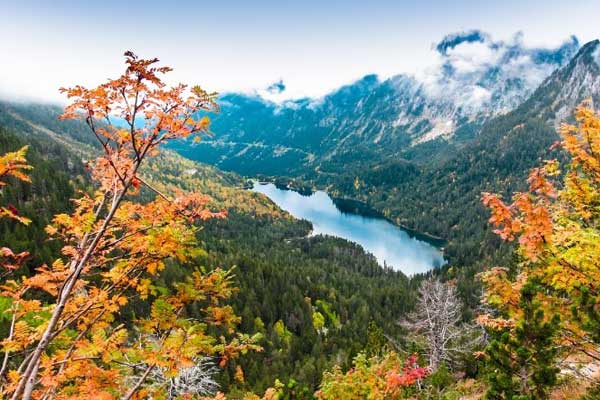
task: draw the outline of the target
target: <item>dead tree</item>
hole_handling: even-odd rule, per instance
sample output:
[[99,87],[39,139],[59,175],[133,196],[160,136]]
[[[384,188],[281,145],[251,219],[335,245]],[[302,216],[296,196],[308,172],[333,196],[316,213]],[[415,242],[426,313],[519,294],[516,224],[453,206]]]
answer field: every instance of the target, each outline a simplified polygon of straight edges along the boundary
[[154,368],[148,378],[151,388],[156,388],[167,387],[167,399],[171,400],[196,396],[213,396],[217,391],[220,385],[216,382],[215,377],[219,371],[214,362],[210,359],[205,357],[197,359],[195,364],[181,369],[176,376],[170,376],[169,371],[162,368]]
[[443,283],[438,280],[431,278],[423,282],[419,290],[419,298],[414,312],[408,315],[406,320],[401,321],[401,325],[412,333],[424,338],[426,350],[429,360],[429,366],[433,372],[443,363],[450,365],[455,365],[459,357],[472,350],[478,340],[479,335],[471,324],[461,323],[463,303],[457,296],[455,285],[448,283]]

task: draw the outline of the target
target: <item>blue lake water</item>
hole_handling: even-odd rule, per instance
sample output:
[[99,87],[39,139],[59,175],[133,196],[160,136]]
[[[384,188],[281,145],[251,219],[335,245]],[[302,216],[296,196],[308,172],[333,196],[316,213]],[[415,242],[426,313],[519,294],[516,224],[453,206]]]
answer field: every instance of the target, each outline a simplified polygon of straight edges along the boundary
[[313,235],[324,234],[343,238],[358,243],[367,251],[373,254],[380,264],[401,271],[407,275],[411,275],[424,272],[444,264],[443,252],[432,244],[414,237],[404,230],[384,219],[369,217],[341,212],[336,206],[331,198],[326,192],[318,191],[309,196],[304,196],[292,190],[283,190],[270,183],[266,184],[254,183],[253,191],[261,193],[267,196],[281,208],[297,218],[310,221],[313,226]]

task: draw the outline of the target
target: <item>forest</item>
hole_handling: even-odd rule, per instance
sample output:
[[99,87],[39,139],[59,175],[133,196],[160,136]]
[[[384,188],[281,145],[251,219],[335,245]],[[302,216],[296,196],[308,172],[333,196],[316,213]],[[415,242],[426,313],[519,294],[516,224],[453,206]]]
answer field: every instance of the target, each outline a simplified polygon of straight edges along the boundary
[[[171,70],[127,51],[125,73],[95,88],[74,87],[63,90],[70,103],[65,107],[0,103],[0,216],[2,279],[0,290],[2,360],[0,386],[4,399],[92,398],[315,399],[429,399],[433,398],[546,399],[564,392],[586,399],[599,398],[600,389],[591,382],[582,385],[573,375],[558,373],[568,365],[590,366],[599,359],[598,264],[600,257],[600,118],[587,102],[556,133],[529,112],[533,101],[483,127],[481,135],[431,170],[407,160],[391,161],[365,168],[361,160],[334,181],[327,178],[327,168],[340,169],[323,163],[320,176],[301,176],[297,185],[327,185],[332,194],[364,201],[397,223],[450,240],[446,249],[451,264],[426,276],[409,277],[378,265],[374,257],[354,243],[333,237],[309,235],[310,223],[293,218],[264,197],[244,189],[245,178],[182,157],[165,146],[185,138],[201,140],[210,130],[209,114],[217,110],[217,96],[196,86],[166,86],[161,78]],[[452,225],[452,237],[440,229]],[[557,150],[546,150],[559,139]],[[430,142],[421,151],[432,151]]]

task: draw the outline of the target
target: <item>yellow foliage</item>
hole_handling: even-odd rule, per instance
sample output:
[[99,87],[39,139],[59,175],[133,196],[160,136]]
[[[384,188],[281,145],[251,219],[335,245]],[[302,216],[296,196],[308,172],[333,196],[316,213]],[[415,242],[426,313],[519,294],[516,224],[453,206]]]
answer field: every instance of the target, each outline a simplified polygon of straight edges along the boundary
[[[600,211],[600,118],[585,102],[575,112],[576,125],[563,125],[560,130],[562,140],[560,144],[570,157],[570,162],[561,176],[558,161],[549,161],[543,166],[532,171],[528,179],[529,191],[525,193],[515,193],[512,204],[505,204],[499,196],[483,193],[483,201],[492,211],[490,222],[497,228],[496,232],[508,241],[518,238],[518,252],[523,258],[515,279],[510,278],[505,268],[492,268],[481,275],[485,290],[484,301],[501,312],[503,318],[481,317],[481,322],[493,327],[498,327],[520,317],[519,301],[521,285],[529,278],[535,278],[547,286],[547,293],[537,295],[549,315],[560,313],[563,326],[562,345],[583,348],[587,351],[594,347],[587,336],[590,330],[588,317],[583,308],[596,309],[600,306]],[[563,181],[559,191],[551,180],[562,176]]]

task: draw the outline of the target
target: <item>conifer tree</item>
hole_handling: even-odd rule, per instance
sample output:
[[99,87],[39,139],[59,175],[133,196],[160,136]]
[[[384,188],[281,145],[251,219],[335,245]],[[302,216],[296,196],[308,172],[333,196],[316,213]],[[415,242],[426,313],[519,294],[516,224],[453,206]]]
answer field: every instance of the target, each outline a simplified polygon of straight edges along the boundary
[[546,318],[542,303],[536,298],[541,286],[529,281],[521,290],[520,304],[523,314],[512,335],[509,329],[489,329],[492,339],[486,349],[487,359],[487,379],[490,386],[487,393],[487,399],[517,399],[522,400],[547,399],[550,388],[556,384],[559,370],[556,366],[556,359],[558,352],[555,342],[560,328],[560,318],[558,314],[554,314],[550,319]]
[[[543,166],[532,170],[528,179],[529,191],[514,194],[512,203],[505,203],[498,195],[483,193],[483,201],[492,211],[490,222],[498,229],[494,231],[505,240],[518,240],[517,254],[520,262],[512,268],[494,267],[480,275],[485,288],[484,302],[496,312],[480,315],[479,321],[493,331],[497,331],[497,336],[488,349],[491,372],[489,397],[494,398],[514,398],[544,399],[550,387],[555,384],[557,371],[555,360],[561,350],[590,359],[600,359],[598,344],[600,340],[600,291],[597,283],[600,278],[600,175],[600,119],[588,102],[584,102],[575,112],[576,125],[563,125],[560,130],[562,140],[558,144],[571,159],[565,166],[557,160],[546,161]],[[558,186],[554,180],[562,176],[562,181]]]

